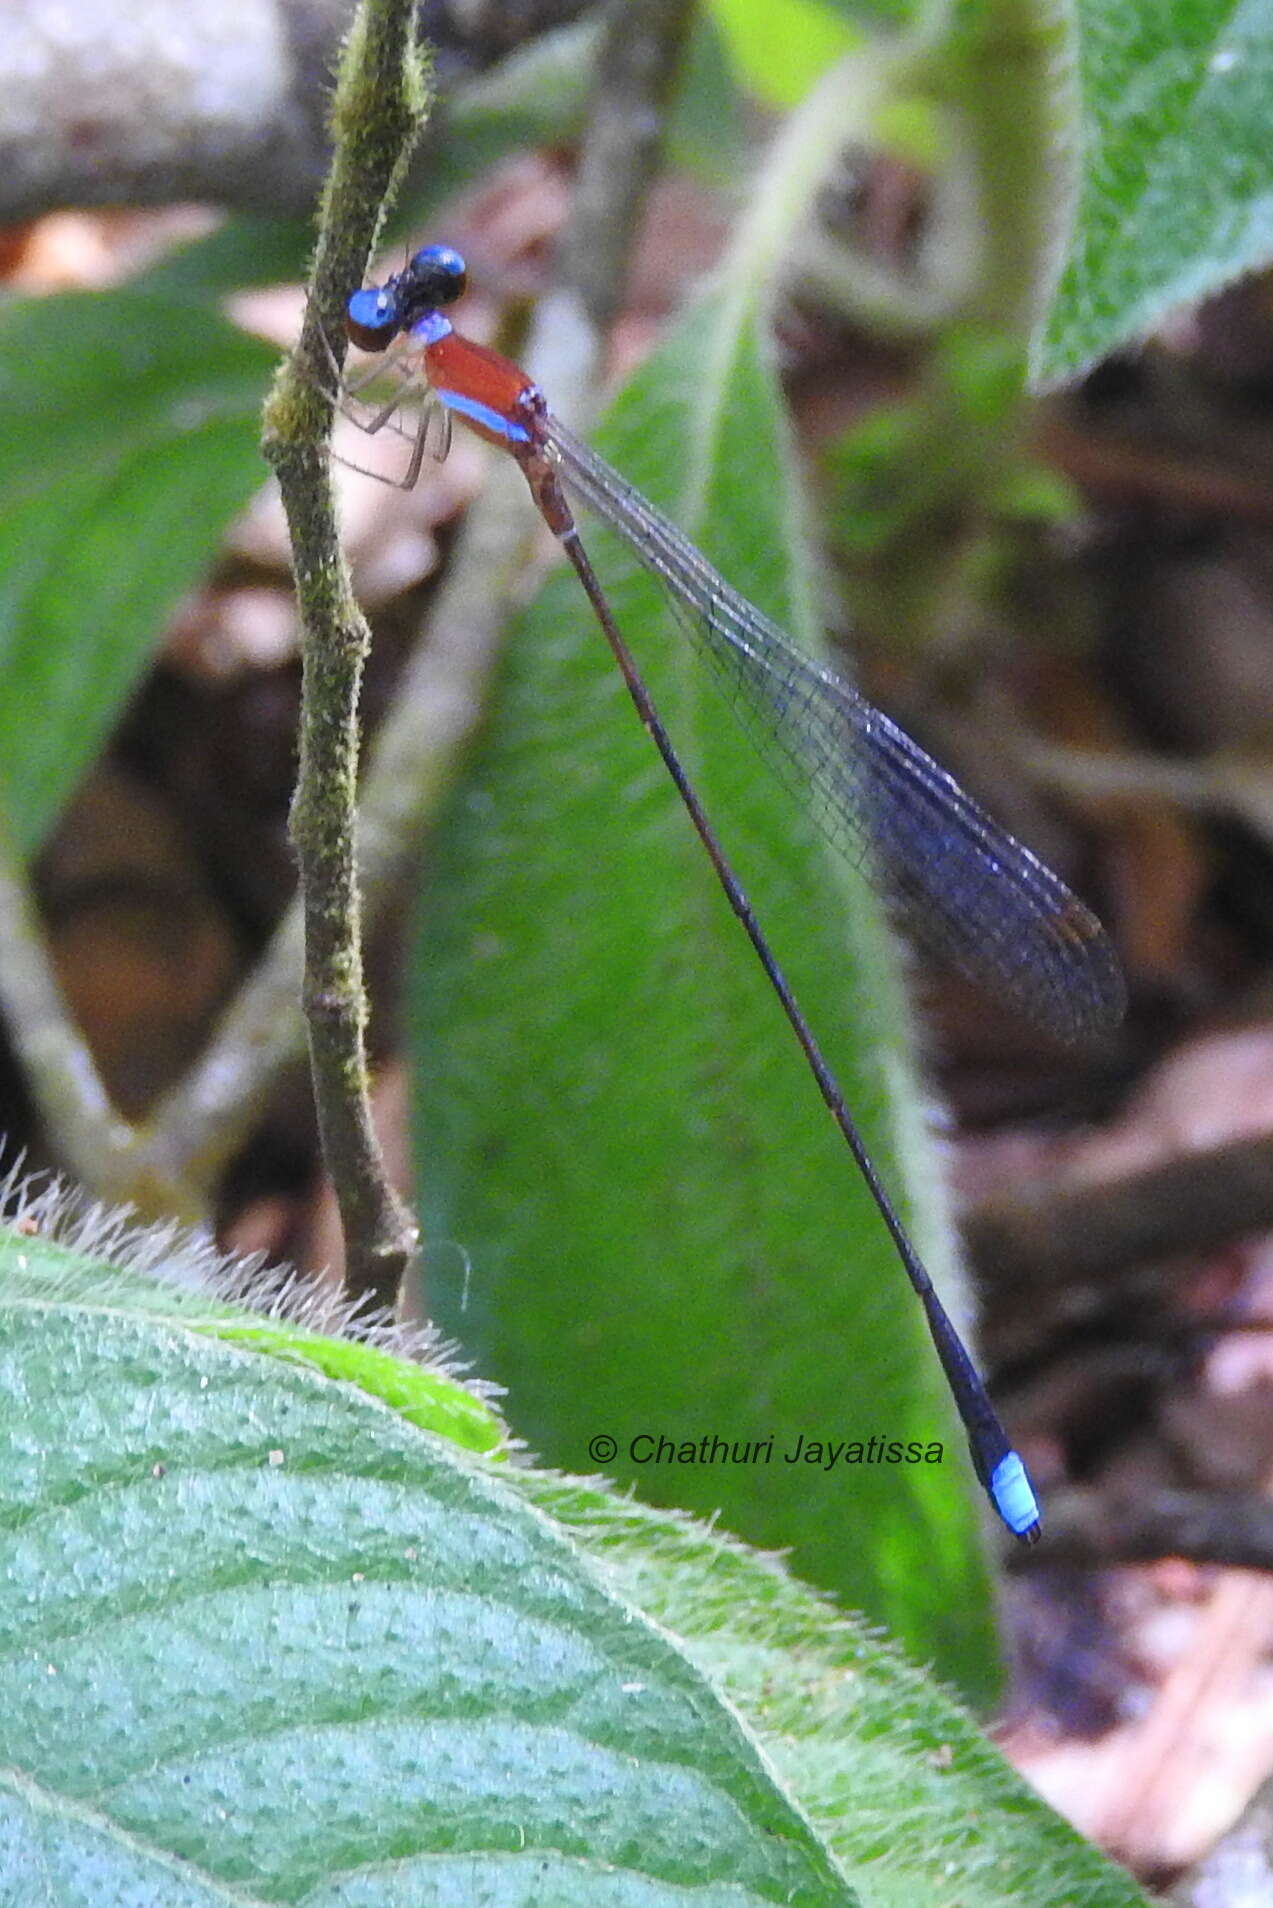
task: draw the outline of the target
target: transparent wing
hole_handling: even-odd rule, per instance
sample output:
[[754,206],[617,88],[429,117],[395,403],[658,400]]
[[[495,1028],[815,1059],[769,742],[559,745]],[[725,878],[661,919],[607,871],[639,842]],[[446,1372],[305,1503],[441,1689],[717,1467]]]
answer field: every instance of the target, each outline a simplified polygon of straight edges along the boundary
[[782,779],[800,796],[828,841],[872,876],[886,897],[898,902],[916,938],[983,986],[1002,989],[1039,1025],[1070,1042],[1115,1024],[1125,1005],[1124,983],[1112,948],[1098,920],[1032,852],[995,823],[917,743],[841,678],[807,658],[780,629],[729,586],[681,532],[554,419],[548,423],[548,444],[567,490],[624,536],[640,563],[662,583],[678,620],[708,661],[749,734]]

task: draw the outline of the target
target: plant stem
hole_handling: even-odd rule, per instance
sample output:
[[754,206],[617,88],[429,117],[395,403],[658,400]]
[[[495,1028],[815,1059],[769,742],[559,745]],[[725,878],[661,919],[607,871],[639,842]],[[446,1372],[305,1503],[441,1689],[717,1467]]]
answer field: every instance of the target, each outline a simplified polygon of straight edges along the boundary
[[994,326],[1019,341],[1023,356],[1033,327],[1048,303],[1059,269],[1077,188],[1077,109],[1073,98],[1074,26],[1065,0],[984,0],[973,27],[953,32],[942,56],[949,63],[939,88],[957,110],[970,143],[977,177],[983,250],[979,272],[961,316]]
[[341,1219],[346,1251],[345,1289],[354,1301],[392,1306],[417,1241],[415,1221],[390,1184],[371,1116],[365,1037],[367,1005],[363,979],[355,839],[359,743],[357,706],[370,632],[355,603],[340,547],[327,455],[332,409],[330,355],[343,356],[342,308],[350,287],[361,282],[386,201],[396,187],[424,113],[425,69],[414,43],[412,0],[363,0],[345,49],[334,104],[335,153],[323,200],[311,288],[299,347],[280,375],[266,409],[264,447],[278,477],[289,525],[304,638],[299,777],[290,821],[300,866],[305,935],[303,999],[321,1140]]
[[111,1104],[87,1044],[71,1016],[55,975],[20,852],[0,811],[0,917],[5,923],[0,940],[0,1005],[48,1135],[59,1156],[78,1177],[105,1197],[133,1196],[129,1163],[134,1131]]

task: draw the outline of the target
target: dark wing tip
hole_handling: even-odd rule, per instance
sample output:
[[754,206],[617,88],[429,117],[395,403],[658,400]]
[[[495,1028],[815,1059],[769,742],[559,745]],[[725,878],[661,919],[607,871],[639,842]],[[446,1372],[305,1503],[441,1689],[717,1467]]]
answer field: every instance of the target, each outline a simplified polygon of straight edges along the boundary
[[1066,906],[1051,921],[1053,943],[1061,957],[1059,981],[1045,1024],[1071,1045],[1109,1033],[1121,1022],[1127,1007],[1126,983],[1115,950],[1102,924],[1090,910],[1073,896],[1067,896]]

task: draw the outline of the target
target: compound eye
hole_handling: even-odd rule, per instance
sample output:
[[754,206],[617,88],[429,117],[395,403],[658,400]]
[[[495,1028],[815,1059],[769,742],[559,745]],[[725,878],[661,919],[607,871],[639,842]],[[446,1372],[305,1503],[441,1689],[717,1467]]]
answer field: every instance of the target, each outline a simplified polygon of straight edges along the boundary
[[361,349],[373,352],[385,350],[402,329],[402,321],[397,299],[388,289],[371,287],[355,292],[348,300],[345,319],[347,335]]
[[412,282],[412,301],[423,308],[433,308],[453,302],[463,295],[466,285],[466,264],[461,254],[450,246],[432,245],[423,248],[412,257],[406,275]]

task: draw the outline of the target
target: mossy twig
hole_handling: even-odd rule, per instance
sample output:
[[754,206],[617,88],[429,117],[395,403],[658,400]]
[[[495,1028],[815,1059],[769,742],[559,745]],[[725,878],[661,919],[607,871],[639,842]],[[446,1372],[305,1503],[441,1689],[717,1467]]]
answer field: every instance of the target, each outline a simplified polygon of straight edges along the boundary
[[362,0],[342,61],[333,110],[335,153],[323,200],[308,306],[297,351],[281,372],[266,409],[264,448],[277,475],[289,525],[303,636],[303,682],[299,776],[290,822],[299,860],[305,923],[304,1006],[321,1138],[341,1217],[346,1249],[346,1286],[351,1298],[392,1306],[416,1242],[416,1224],[389,1182],[372,1121],[365,1039],[367,1004],[363,979],[355,839],[358,760],[358,698],[370,632],[355,602],[340,547],[327,450],[332,413],[331,355],[343,355],[342,308],[350,289],[361,282],[386,203],[395,189],[423,118],[426,99],[425,66],[414,40],[412,0]]

